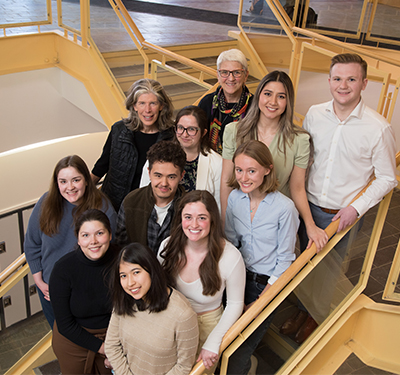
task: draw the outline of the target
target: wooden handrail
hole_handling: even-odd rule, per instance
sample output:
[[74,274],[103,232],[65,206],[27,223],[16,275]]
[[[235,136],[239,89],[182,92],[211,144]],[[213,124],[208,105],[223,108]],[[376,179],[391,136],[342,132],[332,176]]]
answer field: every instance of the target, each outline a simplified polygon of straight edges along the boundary
[[20,267],[24,265],[26,262],[25,254],[21,254],[17,259],[12,262],[9,266],[0,273],[0,284],[3,284],[6,279],[12,274]]
[[[268,290],[257,299],[254,303],[235,323],[228,331],[225,335],[222,341],[219,352],[221,354],[240,334],[264,309],[281,291],[300,271],[311,259],[317,252],[315,244],[313,243],[311,247],[303,252],[296,260],[272,285]],[[340,219],[331,223],[325,230],[325,231],[330,239],[338,230]],[[199,361],[193,368],[190,375],[201,375],[205,369],[203,362]],[[371,184],[373,180],[371,180],[353,199],[350,204],[352,203],[362,195]]]
[[373,52],[366,49],[361,48],[344,42],[339,41],[312,31],[294,26],[291,30],[296,33],[307,36],[313,39],[317,39],[329,44],[354,52],[361,55],[368,56],[368,57],[400,67],[400,62],[397,60],[377,54],[375,49]]
[[142,45],[154,51],[171,58],[195,69],[203,72],[213,77],[217,78],[217,73],[216,69],[211,68],[192,60],[188,58],[177,54],[162,47],[158,46],[144,40]]

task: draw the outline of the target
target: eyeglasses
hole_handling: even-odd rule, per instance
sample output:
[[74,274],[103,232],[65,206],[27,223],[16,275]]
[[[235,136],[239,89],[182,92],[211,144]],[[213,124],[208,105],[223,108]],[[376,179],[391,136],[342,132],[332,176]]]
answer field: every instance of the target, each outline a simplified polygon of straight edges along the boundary
[[177,125],[176,128],[176,133],[177,135],[181,135],[186,131],[188,135],[193,137],[198,133],[199,129],[200,128],[194,127],[188,127],[186,128],[181,125]]
[[243,69],[239,70],[235,70],[231,71],[227,70],[218,70],[219,75],[223,78],[228,78],[231,73],[234,78],[240,78],[242,75],[244,71]]

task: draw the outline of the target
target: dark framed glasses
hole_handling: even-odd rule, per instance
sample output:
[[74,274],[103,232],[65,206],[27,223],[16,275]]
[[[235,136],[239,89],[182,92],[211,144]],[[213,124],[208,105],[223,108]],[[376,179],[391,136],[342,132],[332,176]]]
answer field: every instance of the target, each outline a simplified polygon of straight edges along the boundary
[[176,133],[177,135],[181,135],[186,131],[188,135],[188,136],[194,136],[198,133],[199,129],[199,128],[190,126],[186,128],[183,126],[178,124],[176,127]]
[[240,78],[242,75],[244,71],[243,69],[239,70],[235,70],[231,71],[227,70],[218,70],[219,75],[223,78],[228,78],[231,73],[234,78]]

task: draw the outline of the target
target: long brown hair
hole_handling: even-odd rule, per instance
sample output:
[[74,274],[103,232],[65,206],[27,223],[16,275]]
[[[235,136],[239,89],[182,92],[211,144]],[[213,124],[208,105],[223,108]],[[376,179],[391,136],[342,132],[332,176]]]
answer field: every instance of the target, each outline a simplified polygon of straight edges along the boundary
[[260,82],[257,88],[251,105],[244,119],[239,122],[238,121],[236,141],[238,146],[248,140],[256,139],[257,127],[260,116],[259,99],[262,91],[269,82],[281,82],[285,88],[287,101],[286,109],[285,110],[280,117],[279,122],[278,137],[278,150],[284,154],[286,161],[286,146],[290,147],[292,144],[296,135],[300,133],[308,133],[307,131],[293,124],[294,106],[294,90],[292,82],[290,78],[285,72],[276,70],[266,75]]
[[224,234],[217,204],[214,198],[208,191],[200,190],[196,190],[188,193],[181,199],[178,209],[175,215],[171,230],[171,235],[167,245],[160,254],[164,259],[163,266],[173,286],[176,284],[176,279],[181,269],[186,265],[187,261],[185,253],[185,249],[187,242],[187,238],[182,229],[182,212],[185,206],[190,203],[200,202],[204,204],[210,215],[210,231],[208,239],[208,250],[207,254],[199,268],[200,279],[203,287],[203,295],[215,295],[220,288],[222,282],[219,270],[218,264],[224,249]]
[[91,208],[102,209],[103,201],[103,195],[95,186],[90,177],[90,173],[86,164],[78,155],[71,155],[60,160],[55,167],[51,181],[48,193],[42,204],[40,218],[40,228],[43,233],[49,236],[58,233],[59,226],[64,213],[64,202],[65,200],[60,193],[58,186],[58,175],[61,170],[70,167],[75,168],[79,173],[83,175],[86,185],[85,191],[80,204],[76,206],[73,210],[74,219],[78,218],[84,211]]

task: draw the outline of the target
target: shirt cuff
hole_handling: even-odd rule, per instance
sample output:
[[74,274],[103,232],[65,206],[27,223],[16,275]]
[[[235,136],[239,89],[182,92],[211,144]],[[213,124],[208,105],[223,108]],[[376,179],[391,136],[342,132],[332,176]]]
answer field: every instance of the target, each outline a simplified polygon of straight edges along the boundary
[[28,262],[32,275],[33,274],[37,273],[43,270],[43,268],[41,264],[41,260],[40,259],[36,259]]

